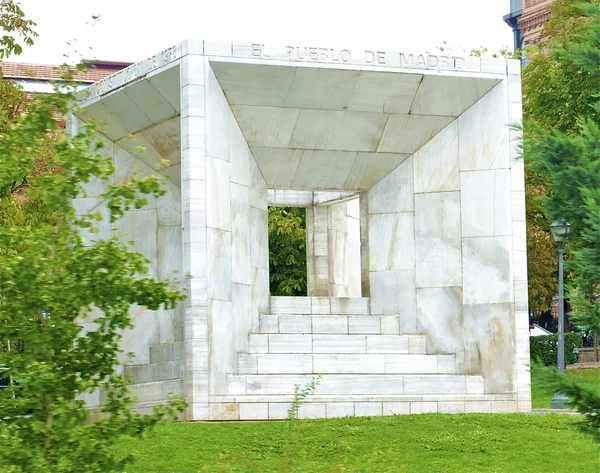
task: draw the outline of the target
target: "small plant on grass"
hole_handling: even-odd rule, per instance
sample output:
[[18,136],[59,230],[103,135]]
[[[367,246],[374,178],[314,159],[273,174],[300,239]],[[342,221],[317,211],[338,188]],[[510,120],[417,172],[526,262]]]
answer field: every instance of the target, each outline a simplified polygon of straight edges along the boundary
[[313,395],[322,377],[320,374],[312,378],[311,382],[307,384],[303,387],[299,384],[295,384],[294,394],[294,398],[290,407],[288,411],[288,415],[287,419],[292,420],[297,419],[299,410],[303,402],[308,396]]

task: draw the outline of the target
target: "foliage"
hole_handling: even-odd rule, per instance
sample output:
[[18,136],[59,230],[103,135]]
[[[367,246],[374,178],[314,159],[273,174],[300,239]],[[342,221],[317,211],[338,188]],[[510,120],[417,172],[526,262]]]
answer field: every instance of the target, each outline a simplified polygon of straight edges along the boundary
[[[38,36],[34,29],[36,25],[33,21],[26,19],[24,13],[20,7],[20,3],[14,0],[0,0],[0,28],[5,34],[0,39],[0,60],[5,59],[14,54],[17,55],[21,54],[23,48],[22,44],[29,46],[33,45],[34,38]],[[0,70],[0,78],[1,76],[1,68]]]
[[[532,409],[549,409],[552,398],[556,392],[554,386],[547,384],[547,377],[543,367],[533,364],[531,368]],[[578,368],[576,369],[569,369],[565,371],[565,377],[577,382],[581,385],[594,389],[600,392],[600,368]]]
[[[566,262],[566,268],[574,274],[571,290],[571,302],[575,310],[572,320],[587,329],[592,329],[598,335],[600,307],[596,296],[600,280],[600,250],[598,246],[600,229],[600,103],[597,96],[587,98],[591,112],[578,118],[577,127],[569,130],[554,129],[546,130],[536,123],[528,124],[531,131],[525,142],[525,152],[531,162],[532,169],[545,177],[549,191],[542,201],[548,222],[562,217],[567,218],[571,226],[571,242],[569,246],[574,259]],[[586,28],[576,35],[577,41],[556,46],[552,55],[572,68],[577,67],[582,75],[596,76],[600,80],[600,55],[598,51],[600,44],[600,6],[587,5],[582,11],[594,19],[585,23]],[[591,99],[598,101],[591,106]]]
[[13,123],[20,115],[26,111],[28,103],[25,92],[16,86],[14,82],[9,80],[0,80],[0,98],[2,105],[0,109],[0,131],[6,130],[10,123]]
[[[553,335],[537,336],[530,337],[530,356],[533,361],[538,361],[547,366],[557,365],[557,347],[558,335],[554,334]],[[575,353],[575,349],[581,348],[583,344],[583,339],[581,334],[577,333],[564,333],[565,337],[564,341],[565,347],[565,363],[570,364],[575,362],[577,358]]]
[[[0,336],[4,347],[19,345],[23,350],[0,350],[0,362],[10,380],[10,385],[0,391],[0,463],[6,473],[77,472],[92,471],[121,472],[132,459],[128,453],[115,453],[112,446],[124,434],[139,436],[160,420],[183,410],[184,401],[174,400],[167,406],[157,407],[151,415],[142,416],[131,412],[133,400],[128,391],[125,378],[117,373],[122,332],[131,325],[129,310],[133,303],[155,310],[162,305],[169,309],[184,298],[169,282],[158,282],[147,276],[149,262],[140,254],[131,251],[115,237],[93,240],[96,223],[102,218],[96,207],[83,215],[77,213],[72,199],[85,195],[84,185],[92,180],[106,181],[106,191],[101,198],[109,210],[111,225],[130,208],[144,206],[147,194],[159,198],[164,192],[155,176],[116,185],[110,183],[113,167],[112,161],[101,154],[103,143],[96,139],[94,123],[83,126],[76,136],[70,137],[62,133],[55,117],[66,114],[75,98],[68,88],[57,93],[39,97],[28,105],[27,113],[13,116],[0,131],[0,188],[5,196],[0,202]],[[101,392],[104,403],[98,416],[87,409],[82,395]],[[38,169],[37,157],[49,155],[57,162],[51,173]],[[22,201],[11,196],[16,183],[22,182],[27,176],[27,198]],[[17,43],[5,40],[0,44],[18,53]],[[23,26],[17,22],[15,29],[3,28],[9,31],[22,31]],[[92,238],[84,240],[81,230],[88,231]],[[1,2],[0,7],[5,9],[10,2]]]
[[[584,67],[571,56],[577,49],[583,40],[581,34],[589,30],[590,13],[579,6],[580,0],[559,0],[552,5],[550,11],[550,22],[546,25],[544,33],[547,38],[541,49],[529,48],[528,53],[528,64],[523,73],[523,86],[524,90],[523,105],[524,119],[533,122],[545,130],[556,129],[563,132],[577,132],[580,117],[598,118],[597,114],[590,106],[596,102],[600,85],[600,76],[593,72],[593,67]],[[600,0],[587,0],[588,8],[595,4],[600,4]]]
[[[596,112],[589,106],[595,101],[600,85],[600,77],[589,68],[582,68],[564,52],[565,44],[572,48],[583,41],[579,35],[588,28],[590,14],[582,14],[581,8],[577,7],[574,0],[556,0],[550,8],[550,20],[544,31],[545,41],[540,48],[528,47],[528,63],[523,72],[523,109],[525,124],[525,139],[535,140],[536,128],[546,131],[556,129],[569,135],[578,133],[578,120],[583,117],[593,118]],[[526,151],[526,195],[529,304],[531,308],[545,310],[550,306],[556,287],[556,254],[542,204],[549,192],[547,173],[539,169],[533,162],[530,153]],[[599,4],[600,0],[588,0],[588,3]]]
[[[596,376],[596,383],[584,382],[579,381],[577,378],[587,379],[585,376],[570,376],[560,375],[555,368],[548,368],[536,367],[538,382],[546,391],[563,392],[569,399],[570,407],[575,409],[584,416],[584,420],[579,423],[579,427],[584,431],[592,435],[597,442],[600,441],[600,390],[597,383],[598,379],[598,372],[591,373],[591,376]],[[593,370],[572,370],[584,372]]]
[[268,219],[269,253],[270,291],[272,296],[298,296],[307,295],[306,249],[306,212],[304,208],[281,207],[269,207]]
[[[550,57],[556,61],[557,67],[576,75],[581,91],[565,88],[575,96],[567,101],[558,96],[554,128],[546,128],[544,123],[529,123],[530,134],[526,135],[525,150],[534,171],[544,176],[547,181],[548,192],[543,201],[543,209],[549,221],[565,217],[571,225],[569,248],[574,258],[564,265],[573,274],[569,288],[569,295],[573,311],[572,322],[596,335],[600,334],[600,302],[598,295],[600,284],[600,102],[598,94],[600,82],[600,6],[588,3],[575,5],[579,13],[572,41],[555,41]],[[554,374],[549,379],[553,386],[567,394],[578,411],[585,415],[588,428],[600,439],[596,415],[600,412],[600,396],[576,382]]]
[[299,409],[303,401],[309,396],[313,394],[321,379],[322,375],[317,375],[312,378],[311,382],[307,384],[303,387],[299,384],[295,384],[294,394],[294,398],[290,407],[288,411],[288,420],[297,419]]

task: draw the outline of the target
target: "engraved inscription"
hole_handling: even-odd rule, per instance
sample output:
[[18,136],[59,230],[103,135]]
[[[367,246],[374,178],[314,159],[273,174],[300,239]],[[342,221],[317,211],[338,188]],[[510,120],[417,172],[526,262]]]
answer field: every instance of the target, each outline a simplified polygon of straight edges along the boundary
[[271,49],[271,53],[267,52],[264,45],[255,43],[251,45],[252,57],[264,59],[286,59],[292,61],[301,61],[325,63],[348,63],[419,69],[429,69],[460,70],[465,66],[466,62],[464,58],[457,56],[422,54],[390,53],[383,51],[366,50],[357,52],[354,56],[349,49],[340,49],[311,46],[297,46],[287,45],[283,50]]
[[173,47],[166,49],[151,57],[143,61],[134,64],[120,71],[113,75],[99,81],[88,89],[92,96],[97,96],[102,95],[112,90],[146,75],[152,71],[161,67],[179,58],[180,56],[180,48],[174,45]]
[[349,50],[345,49],[340,50],[331,48],[313,47],[287,46],[285,47],[287,59],[294,61],[303,61],[337,63],[349,63],[351,60],[351,54]]
[[385,52],[377,51],[365,51],[365,62],[368,64],[372,64],[385,65],[386,63],[385,58],[386,54]]

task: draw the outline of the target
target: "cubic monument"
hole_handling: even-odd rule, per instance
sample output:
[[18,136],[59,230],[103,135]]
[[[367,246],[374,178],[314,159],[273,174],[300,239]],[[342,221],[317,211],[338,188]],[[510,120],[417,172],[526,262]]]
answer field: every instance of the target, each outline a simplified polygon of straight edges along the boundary
[[[297,384],[305,385],[317,374],[323,375],[314,393],[300,406],[299,417],[327,417],[444,412],[519,412],[531,410],[526,259],[524,165],[519,156],[520,133],[508,126],[521,120],[520,61],[414,53],[253,44],[188,40],[100,81],[82,92],[79,110],[68,120],[71,131],[92,118],[102,123],[101,132],[116,166],[115,182],[156,174],[168,193],[145,208],[129,211],[113,230],[106,219],[90,238],[102,238],[116,232],[152,261],[151,270],[158,279],[170,278],[176,270],[188,299],[174,311],[132,308],[133,328],[124,334],[123,349],[134,357],[123,362],[141,411],[166,400],[172,393],[188,400],[187,420],[285,419]],[[267,222],[269,205],[306,207],[307,211],[307,251],[308,297],[270,297]],[[103,186],[93,182],[75,204],[82,213],[96,205]],[[102,402],[101,392],[87,400],[92,407]]]

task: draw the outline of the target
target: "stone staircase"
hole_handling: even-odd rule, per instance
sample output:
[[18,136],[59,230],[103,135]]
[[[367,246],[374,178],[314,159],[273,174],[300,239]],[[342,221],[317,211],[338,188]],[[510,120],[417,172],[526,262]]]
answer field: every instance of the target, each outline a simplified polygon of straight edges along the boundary
[[237,373],[227,377],[227,395],[212,397],[211,420],[281,419],[286,417],[297,384],[303,387],[317,375],[322,375],[314,394],[306,399],[300,408],[299,417],[328,417],[402,414],[428,412],[458,412],[471,411],[488,412],[489,395],[485,395],[483,376],[458,374],[455,355],[428,352],[426,335],[414,333],[399,333],[399,315],[369,315],[369,298],[353,299],[316,298],[284,298],[272,297],[270,314],[260,316],[259,332],[249,334],[249,351],[238,354]]

